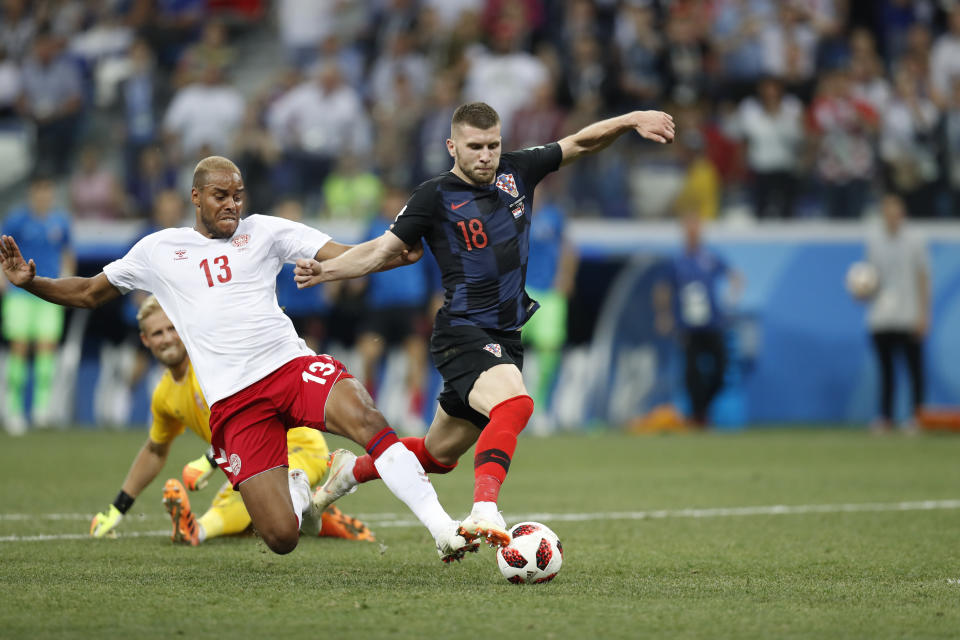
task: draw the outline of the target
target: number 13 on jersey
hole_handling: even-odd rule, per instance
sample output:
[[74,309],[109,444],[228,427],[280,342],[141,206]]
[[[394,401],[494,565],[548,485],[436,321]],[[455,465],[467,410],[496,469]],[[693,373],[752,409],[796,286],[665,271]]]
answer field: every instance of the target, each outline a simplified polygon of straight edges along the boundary
[[[232,279],[232,272],[229,266],[227,255],[215,257],[213,261],[215,266],[219,267],[219,271],[216,275],[216,282],[225,283]],[[205,259],[200,262],[200,266],[203,271],[209,288],[215,285],[208,259]]]

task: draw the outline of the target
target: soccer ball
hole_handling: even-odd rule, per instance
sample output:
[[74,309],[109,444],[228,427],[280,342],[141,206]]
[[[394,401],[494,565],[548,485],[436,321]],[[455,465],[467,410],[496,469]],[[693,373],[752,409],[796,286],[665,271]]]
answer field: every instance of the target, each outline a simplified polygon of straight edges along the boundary
[[531,584],[547,582],[553,579],[560,570],[563,557],[562,545],[554,532],[544,525],[536,522],[523,522],[514,526],[510,532],[512,540],[508,545],[499,549],[497,553],[498,566],[503,576],[510,582],[516,584]]
[[879,283],[879,277],[876,268],[871,264],[867,262],[855,262],[848,270],[846,276],[846,286],[851,295],[856,298],[861,300],[870,298],[876,293]]

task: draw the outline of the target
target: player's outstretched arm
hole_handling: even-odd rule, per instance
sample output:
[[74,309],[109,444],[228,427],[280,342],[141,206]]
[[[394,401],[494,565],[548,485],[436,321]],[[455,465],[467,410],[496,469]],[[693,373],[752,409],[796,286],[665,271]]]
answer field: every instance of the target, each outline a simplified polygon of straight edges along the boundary
[[157,443],[148,437],[133,463],[117,497],[105,512],[97,513],[91,522],[90,535],[99,538],[104,536],[116,528],[137,497],[142,491],[161,472],[169,453],[170,443]]
[[58,278],[37,277],[34,260],[25,260],[12,236],[2,235],[0,239],[0,264],[7,279],[13,284],[47,301],[66,306],[88,308],[97,307],[121,295],[120,291],[112,285],[103,273],[91,278],[74,277]]
[[668,143],[674,140],[675,127],[672,116],[664,112],[656,111],[634,111],[620,116],[596,122],[559,141],[562,152],[562,165],[568,164],[583,155],[600,151],[608,146],[621,135],[632,130],[637,132],[642,137],[660,143]]
[[401,266],[415,262],[422,256],[423,251],[421,245],[411,248],[390,231],[377,238],[349,248],[335,243],[327,243],[313,259],[301,259],[297,261],[294,271],[294,278],[299,288],[308,288],[324,282],[361,277],[371,273]]

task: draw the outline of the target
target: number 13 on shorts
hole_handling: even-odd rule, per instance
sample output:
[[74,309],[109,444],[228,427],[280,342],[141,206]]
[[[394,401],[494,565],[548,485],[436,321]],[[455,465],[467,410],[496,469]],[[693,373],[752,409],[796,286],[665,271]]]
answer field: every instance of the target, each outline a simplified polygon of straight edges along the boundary
[[327,384],[327,378],[337,370],[337,367],[331,363],[314,361],[310,363],[306,370],[302,372],[302,378],[304,382],[312,382],[323,385]]

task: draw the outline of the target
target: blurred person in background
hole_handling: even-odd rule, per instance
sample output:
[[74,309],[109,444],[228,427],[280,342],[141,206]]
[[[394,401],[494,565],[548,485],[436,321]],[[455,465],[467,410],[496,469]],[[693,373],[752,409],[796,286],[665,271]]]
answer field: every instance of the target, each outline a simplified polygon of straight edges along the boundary
[[[761,36],[774,23],[776,16],[776,4],[765,0],[725,0],[716,3],[714,18],[710,27],[710,40],[719,64],[719,75],[724,85],[723,92],[729,98],[736,100],[748,95],[765,70],[764,43]],[[670,40],[676,40],[678,36],[671,33]],[[691,29],[684,25],[684,31]]]
[[869,299],[868,322],[880,369],[879,417],[872,426],[873,432],[884,433],[893,430],[894,370],[894,358],[898,352],[905,358],[911,382],[911,416],[902,427],[908,432],[917,428],[914,420],[924,401],[925,390],[923,342],[929,330],[931,299],[930,261],[923,238],[906,227],[907,210],[901,197],[889,192],[881,201],[882,227],[868,236],[867,249],[867,260],[878,272],[878,288]]
[[128,176],[127,191],[132,201],[132,206],[137,217],[144,217],[154,208],[156,199],[165,191],[176,188],[177,184],[177,171],[175,166],[168,160],[165,149],[159,145],[150,145],[141,149],[136,166],[128,169]]
[[246,104],[244,96],[226,77],[225,69],[211,64],[198,69],[195,81],[184,86],[175,93],[163,117],[163,130],[169,146],[188,163],[200,155],[226,152],[243,119]]
[[675,149],[683,174],[681,186],[674,199],[674,207],[687,211],[696,211],[702,220],[712,220],[718,218],[721,196],[721,180],[719,172],[706,154],[705,137],[698,127],[688,128],[684,127],[684,131],[678,137]]
[[17,106],[22,90],[22,81],[20,69],[16,62],[8,54],[5,48],[0,43],[0,123],[18,118]]
[[552,392],[560,366],[567,337],[568,303],[573,294],[579,259],[577,251],[567,240],[566,214],[556,201],[557,183],[549,177],[539,187],[531,223],[526,281],[528,294],[539,302],[540,308],[525,325],[522,333],[523,343],[531,347],[536,360],[537,377],[532,389],[533,405],[538,408],[531,421],[534,433],[550,432],[556,425],[550,411]]
[[948,203],[948,215],[952,217],[960,217],[960,75],[953,79],[951,86],[950,102],[943,118],[943,139],[945,147],[945,162],[946,182],[949,194]]
[[921,94],[915,69],[908,65],[903,65],[894,72],[894,95],[882,116],[882,125],[880,139],[880,155],[883,160],[887,187],[902,197],[913,217],[934,217],[937,213],[940,182],[940,113],[935,104]]
[[344,81],[338,65],[333,62],[324,62],[314,73],[312,78],[292,88],[269,105],[265,116],[268,129],[282,149],[281,156],[282,174],[290,183],[275,185],[275,190],[290,195],[313,198],[319,196],[324,180],[333,169],[337,158],[344,153],[363,157],[372,148],[372,134],[369,119],[358,92]]
[[656,17],[656,9],[650,1],[641,1],[623,3],[617,13],[614,31],[614,43],[617,50],[620,72],[619,89],[624,101],[642,108],[652,105],[660,98],[664,86],[663,69],[664,38],[658,28]]
[[366,223],[376,215],[379,210],[383,192],[383,186],[378,175],[365,166],[361,156],[346,152],[338,157],[335,170],[329,174],[323,182],[322,188],[324,199],[324,218],[334,220],[349,220]]
[[738,298],[743,288],[743,279],[739,272],[731,268],[721,256],[702,244],[702,220],[696,211],[680,211],[679,216],[683,231],[683,250],[671,260],[671,290],[672,305],[685,361],[685,385],[691,405],[691,423],[698,428],[708,427],[710,405],[723,386],[727,362],[726,333],[726,321],[719,291],[721,280],[728,279],[731,303]]
[[[327,338],[327,328],[330,305],[326,298],[326,287],[321,287],[308,291],[299,291],[293,278],[293,264],[284,264],[277,277],[276,288],[277,301],[283,311],[291,320],[297,333],[306,343],[311,350],[320,353]],[[302,223],[304,218],[304,208],[302,202],[295,198],[284,198],[271,207],[273,215],[284,219]]]
[[812,150],[814,154],[815,172],[822,186],[824,211],[829,218],[859,218],[866,205],[875,168],[875,140],[880,117],[871,104],[856,96],[853,91],[849,72],[845,68],[826,72],[821,76],[816,95],[809,109],[809,118],[813,135]]
[[[391,347],[402,347],[406,360],[404,383],[407,399],[406,411],[401,423],[408,433],[419,434],[424,431],[425,388],[428,370],[428,356],[427,341],[430,329],[430,319],[439,307],[440,276],[433,260],[422,259],[407,269],[380,272],[367,275],[363,313],[358,330],[356,348],[362,359],[363,381],[372,397],[377,400],[382,381],[379,371],[384,357]],[[365,240],[377,239],[391,228],[396,217],[406,204],[407,194],[405,189],[393,187],[387,189],[379,214],[370,224]]]
[[82,79],[76,64],[63,54],[60,42],[46,27],[37,32],[32,45],[32,55],[23,62],[22,69],[23,91],[20,98],[19,111],[34,124],[36,129],[36,171],[55,177],[65,176],[70,171],[74,145],[81,125],[81,115],[84,104]]
[[930,75],[931,97],[939,106],[944,107],[950,103],[953,90],[953,82],[955,78],[960,77],[960,4],[955,4],[948,14],[947,21],[948,30],[937,38],[932,47],[930,59]]
[[756,96],[748,97],[740,103],[733,124],[733,134],[744,141],[747,161],[751,174],[754,213],[759,218],[792,218],[794,214],[794,203],[797,196],[799,164],[804,136],[803,106],[799,99],[792,95],[785,95],[783,85],[776,77],[766,77],[757,84]]
[[[64,315],[63,308],[35,297],[16,287],[6,288],[4,280],[3,310],[3,335],[10,345],[6,368],[5,426],[9,434],[18,435],[26,432],[25,389],[29,372],[28,358],[33,351],[33,368],[31,414],[33,425],[39,427],[49,426],[51,418],[51,404],[56,365],[56,353],[63,329]],[[71,248],[71,221],[69,213],[56,207],[56,185],[52,178],[41,174],[34,177],[29,184],[27,203],[13,210],[2,223],[2,234],[20,237],[22,245],[35,260],[37,273],[47,277],[67,277],[75,274],[76,261]]]
[[417,184],[446,169],[449,165],[449,156],[446,151],[437,141],[445,139],[449,132],[450,119],[459,103],[459,82],[455,74],[450,72],[442,72],[435,76],[428,98],[413,133],[413,145],[416,150],[412,159],[413,167],[411,184]]
[[126,216],[126,200],[122,186],[115,176],[102,162],[101,147],[89,142],[80,149],[77,165],[70,178],[68,189],[70,208],[75,220],[116,220]]

